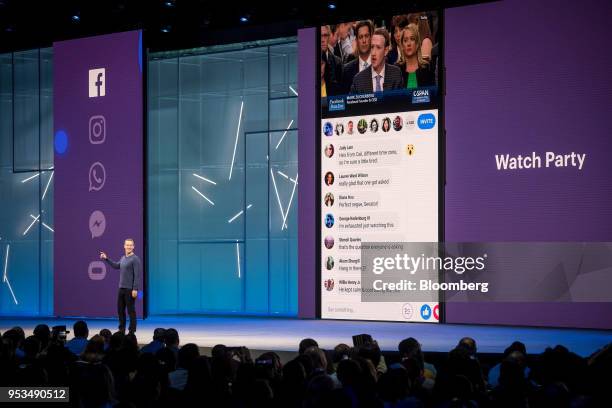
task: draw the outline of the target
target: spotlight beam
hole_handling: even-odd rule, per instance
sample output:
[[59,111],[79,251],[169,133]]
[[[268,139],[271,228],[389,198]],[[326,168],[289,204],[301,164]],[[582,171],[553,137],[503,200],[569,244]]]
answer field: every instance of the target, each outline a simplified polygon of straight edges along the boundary
[[[242,210],[241,210],[227,221],[229,222],[227,223],[231,223],[241,215],[245,212]],[[249,204],[246,208],[247,210],[251,208],[252,206],[252,204]]]
[[293,119],[292,119],[281,137],[277,144],[275,148],[276,151],[284,139],[294,121]]
[[44,200],[45,197],[49,188],[51,182],[54,175],[54,171],[52,171],[48,181],[45,188],[42,196],[41,201]]
[[9,258],[10,245],[8,243],[6,249],[5,262],[3,276],[3,282],[6,283],[15,304],[17,305],[19,304],[14,293],[12,286],[9,281],[7,275],[8,260]]
[[40,217],[40,213],[39,215],[35,217],[31,214],[30,213],[30,217],[34,219],[33,220],[32,222],[26,229],[23,233],[23,236],[25,236],[31,228],[38,220]]
[[230,167],[229,180],[231,180],[233,169],[235,158],[237,147],[239,135],[239,132],[241,124],[242,115],[243,111],[244,101],[241,101],[241,105],[240,110],[239,119],[237,128],[236,133],[235,143],[233,151],[232,159]]
[[216,185],[217,183],[211,180],[199,175],[195,173],[192,173],[193,175],[194,176],[211,184]]
[[297,185],[297,181],[299,174],[296,174],[296,177],[292,191],[287,209],[287,210],[283,218],[283,225],[281,229],[288,228],[288,227],[286,223],[292,203]]
[[273,184],[273,185],[277,199],[279,205],[280,213],[281,211],[281,216],[283,220],[283,222],[281,230],[284,229],[284,223],[285,217],[280,198],[276,184],[275,180],[274,175],[273,169],[270,169],[270,173],[272,178]]
[[39,176],[40,174],[41,173],[37,173],[25,179],[21,180],[21,183],[25,183]]
[[236,248],[237,262],[237,266],[238,278],[241,278],[240,255],[239,243],[237,241],[236,244]]
[[193,186],[192,185],[192,189],[207,201],[212,205],[214,206],[215,205],[213,201],[212,201],[197,189]]

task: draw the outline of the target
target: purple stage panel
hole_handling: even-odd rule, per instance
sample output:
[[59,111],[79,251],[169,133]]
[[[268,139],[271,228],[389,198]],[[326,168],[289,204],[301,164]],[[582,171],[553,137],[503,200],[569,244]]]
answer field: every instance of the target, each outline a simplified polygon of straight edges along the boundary
[[[609,2],[591,0],[576,4],[555,0],[533,2],[506,0],[492,3],[448,9],[445,16],[446,108],[447,145],[446,151],[445,239],[450,242],[473,241],[612,241],[612,182],[612,162],[609,158],[612,146],[608,123],[612,96],[612,80],[609,67],[612,61],[608,41],[612,34],[612,7]],[[612,328],[612,305],[608,303],[452,303],[447,306],[447,322],[602,328]],[[495,154],[530,155],[534,152],[542,156],[547,152],[566,154],[573,152],[587,154],[582,170],[573,167],[525,169],[498,171]],[[571,25],[572,21],[586,24],[580,35]],[[546,274],[548,270],[532,270],[536,274]]]
[[[60,316],[77,316],[102,317],[116,315],[119,272],[99,260],[99,251],[103,250],[117,262],[122,255],[124,239],[129,237],[135,240],[136,252],[144,262],[143,221],[143,120],[142,34],[139,30],[54,43],[54,103],[55,167],[54,222],[55,226],[54,247],[54,314]],[[137,300],[137,314],[142,317],[142,299]]]
[[317,260],[316,249],[318,244],[316,240],[316,230],[318,226],[316,219],[316,190],[319,185],[316,176],[316,163],[318,152],[316,140],[317,124],[317,110],[319,106],[315,84],[317,79],[315,54],[319,48],[317,41],[316,28],[300,29],[298,35],[299,48],[298,53],[298,121],[299,125],[298,150],[298,162],[300,178],[300,187],[298,191],[298,225],[299,230],[298,265],[298,318],[314,318],[316,314],[316,270]]

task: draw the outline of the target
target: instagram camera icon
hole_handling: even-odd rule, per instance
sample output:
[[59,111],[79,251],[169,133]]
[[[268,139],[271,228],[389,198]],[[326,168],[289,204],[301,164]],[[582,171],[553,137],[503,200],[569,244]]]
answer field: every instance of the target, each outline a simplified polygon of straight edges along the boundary
[[91,144],[101,144],[105,142],[106,132],[106,124],[105,117],[101,115],[94,115],[89,120],[89,139]]

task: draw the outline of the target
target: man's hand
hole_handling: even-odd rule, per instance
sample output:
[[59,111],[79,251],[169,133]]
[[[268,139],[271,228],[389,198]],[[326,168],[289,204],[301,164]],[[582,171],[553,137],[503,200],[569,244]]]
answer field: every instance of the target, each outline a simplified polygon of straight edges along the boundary
[[138,291],[136,290],[132,290],[132,293],[131,294],[134,299],[138,298],[137,297]]
[[105,252],[100,252],[100,259],[105,260],[107,259],[107,256]]

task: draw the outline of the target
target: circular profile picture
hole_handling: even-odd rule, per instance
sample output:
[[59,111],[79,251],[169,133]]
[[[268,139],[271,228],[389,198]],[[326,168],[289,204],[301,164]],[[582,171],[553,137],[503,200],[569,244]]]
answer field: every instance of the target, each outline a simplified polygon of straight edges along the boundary
[[327,291],[332,291],[334,287],[335,284],[334,279],[328,279],[324,281],[324,286]]
[[347,124],[347,134],[352,136],[353,132],[354,125],[352,120],[350,120]]
[[337,123],[335,128],[335,132],[338,137],[344,133],[344,125],[341,123]]
[[400,116],[396,116],[393,121],[393,127],[395,131],[399,131],[402,129],[403,125],[403,121],[401,117]]
[[328,256],[325,263],[327,271],[328,270],[332,270],[334,266],[334,260],[332,256]]
[[334,154],[334,148],[333,144],[328,144],[325,146],[324,153],[327,158],[331,158]]
[[327,207],[332,207],[334,204],[334,197],[333,193],[329,192],[325,195],[324,200],[324,202]]
[[367,129],[368,125],[366,120],[364,119],[360,119],[358,123],[358,132],[361,134],[365,133]]
[[370,124],[370,130],[374,133],[378,131],[379,124],[378,123],[377,119],[372,119],[372,120]]
[[388,132],[391,128],[391,122],[390,118],[386,117],[385,117],[382,122],[382,131],[384,132]]
[[331,236],[326,236],[324,240],[324,244],[327,249],[332,249],[334,245],[334,238]]
[[325,215],[325,226],[328,228],[332,228],[335,222],[333,214],[329,213]]
[[325,136],[332,136],[333,134],[333,126],[331,122],[326,122],[323,129]]
[[334,174],[331,172],[329,171],[325,174],[324,181],[327,186],[329,186],[333,185],[334,181]]

